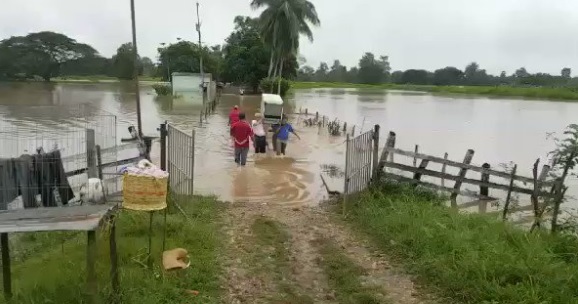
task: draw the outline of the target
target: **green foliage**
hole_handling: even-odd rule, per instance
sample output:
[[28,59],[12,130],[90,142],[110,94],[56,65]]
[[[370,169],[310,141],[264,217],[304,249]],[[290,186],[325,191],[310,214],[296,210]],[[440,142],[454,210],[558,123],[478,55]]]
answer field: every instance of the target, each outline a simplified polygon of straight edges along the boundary
[[270,57],[270,52],[266,47],[260,35],[257,20],[249,17],[237,16],[235,19],[235,29],[226,40],[226,44],[223,50],[224,51],[223,78],[225,81],[240,84],[246,84],[256,90],[259,85],[260,80],[267,76],[267,70]]
[[217,46],[210,47],[204,46],[201,49],[197,43],[181,40],[177,42],[158,48],[159,58],[159,63],[157,71],[158,75],[164,80],[168,80],[168,74],[175,72],[200,73],[200,58],[202,55],[203,61],[203,70],[207,73],[211,73],[214,79],[219,79],[222,67],[222,55],[221,48]]
[[384,184],[363,193],[348,219],[357,227],[369,235],[381,249],[397,257],[412,273],[416,274],[425,286],[437,291],[449,300],[462,303],[578,303],[578,278],[575,274],[578,270],[578,240],[573,236],[548,234],[542,231],[530,234],[487,215],[461,213],[443,205],[444,200],[433,193],[389,184]]
[[[116,54],[112,58],[113,71],[113,75],[120,79],[127,80],[133,79],[134,75],[135,63],[133,50],[132,43],[123,43],[117,50]],[[138,74],[142,74],[142,65],[139,64],[138,69],[139,69]],[[140,61],[140,56],[136,59]]]
[[154,84],[152,86],[158,96],[165,96],[172,95],[172,89],[170,85],[164,84]]
[[[221,211],[220,203],[211,198],[195,197],[179,202],[186,212],[188,219],[175,209],[169,212],[167,220],[167,249],[184,248],[189,252],[191,264],[189,268],[178,273],[166,273],[161,270],[161,248],[162,216],[156,216],[153,225],[153,252],[154,262],[153,269],[145,269],[139,261],[144,259],[148,242],[148,230],[149,216],[148,212],[121,211],[117,219],[117,237],[121,291],[121,303],[163,304],[174,303],[219,303],[221,270],[217,259],[220,245],[217,220]],[[15,291],[14,303],[85,303],[84,293],[86,282],[86,233],[34,233],[24,235],[14,247],[13,276]],[[97,246],[99,250],[98,255],[97,272],[101,287],[98,297],[97,303],[109,303],[109,266],[108,239],[105,232],[100,232]],[[200,295],[193,296],[185,290],[198,290]]]
[[97,57],[97,53],[95,49],[86,44],[80,43],[73,39],[62,34],[46,31],[42,32],[32,33],[25,36],[13,36],[7,39],[0,41],[0,78],[9,79],[30,79],[37,75],[47,81],[54,77],[61,75],[61,67],[64,63],[88,57],[92,58]]
[[390,67],[387,56],[381,56],[378,61],[373,54],[367,51],[362,57],[359,62],[359,69],[357,73],[357,77],[360,83],[369,84],[376,84],[383,83],[386,79],[390,71]]
[[[261,90],[265,93],[269,93],[278,94],[282,96],[283,96],[288,92],[291,87],[291,83],[287,80],[282,78],[275,78],[277,79],[270,78],[266,78],[261,80],[260,85]],[[278,90],[278,88],[279,90],[279,80],[281,80],[280,89],[280,94]]]

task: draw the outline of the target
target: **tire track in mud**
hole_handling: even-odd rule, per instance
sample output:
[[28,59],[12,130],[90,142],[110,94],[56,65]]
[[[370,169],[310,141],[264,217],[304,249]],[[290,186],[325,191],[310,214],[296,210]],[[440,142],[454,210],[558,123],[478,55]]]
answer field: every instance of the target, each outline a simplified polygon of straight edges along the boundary
[[[314,303],[338,303],[335,295],[336,291],[329,286],[327,275],[322,266],[323,260],[320,247],[324,240],[331,240],[341,252],[357,265],[364,269],[364,275],[359,277],[364,287],[375,291],[375,297],[381,299],[381,303],[419,304],[436,302],[422,297],[407,274],[391,265],[385,256],[371,250],[369,244],[359,240],[340,222],[332,219],[332,215],[323,212],[316,208],[301,208],[278,205],[269,205],[262,203],[231,203],[227,212],[227,232],[230,238],[227,254],[226,268],[228,292],[225,303],[308,303],[302,300],[286,301],[279,302],[271,299],[279,299],[280,294],[286,293],[285,286],[291,286],[298,294],[312,299]],[[290,273],[280,281],[267,268],[265,258],[255,263],[255,258],[261,254],[271,254],[272,249],[256,244],[250,228],[255,219],[270,219],[281,224],[288,234],[289,240],[286,245]]]

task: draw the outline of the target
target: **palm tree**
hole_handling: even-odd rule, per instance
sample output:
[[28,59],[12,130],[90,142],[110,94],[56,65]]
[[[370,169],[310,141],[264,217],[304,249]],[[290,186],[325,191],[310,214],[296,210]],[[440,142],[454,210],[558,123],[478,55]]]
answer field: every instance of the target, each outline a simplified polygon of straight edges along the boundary
[[299,48],[299,38],[301,34],[305,35],[310,41],[313,41],[313,34],[310,25],[318,26],[320,23],[315,7],[312,3],[306,0],[252,0],[251,5],[252,9],[257,9],[265,7],[259,18],[262,36],[265,42],[271,49],[271,53],[268,77],[281,75],[284,61],[289,55],[296,55]]

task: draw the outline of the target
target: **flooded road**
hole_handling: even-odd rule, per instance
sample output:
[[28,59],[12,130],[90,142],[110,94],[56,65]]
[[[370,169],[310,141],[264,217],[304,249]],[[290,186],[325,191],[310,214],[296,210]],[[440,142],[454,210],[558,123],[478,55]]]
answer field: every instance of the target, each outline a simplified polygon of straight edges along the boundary
[[[484,97],[444,96],[407,92],[363,91],[339,89],[297,90],[288,97],[286,111],[295,112],[307,108],[310,114],[315,112],[356,125],[356,134],[370,129],[375,124],[380,124],[383,145],[388,130],[397,132],[397,147],[412,151],[417,143],[420,152],[441,157],[446,151],[452,160],[462,160],[468,147],[475,150],[474,163],[479,164],[487,162],[497,169],[504,163],[517,162],[520,174],[530,175],[533,162],[539,157],[546,161],[547,152],[553,149],[553,140],[545,138],[548,132],[561,132],[568,124],[576,122],[578,115],[578,103],[512,99],[497,99]],[[319,178],[319,165],[332,164],[343,166],[344,148],[343,137],[319,136],[317,128],[305,127],[298,117],[294,124],[302,139],[291,138],[286,158],[272,158],[254,159],[251,152],[248,167],[239,171],[234,163],[227,128],[227,115],[232,106],[239,105],[251,119],[260,106],[259,97],[223,95],[214,115],[210,116],[207,123],[199,124],[200,107],[192,106],[178,100],[170,101],[156,98],[151,87],[143,86],[141,93],[143,129],[145,134],[157,134],[158,125],[166,120],[188,133],[196,127],[195,191],[201,194],[215,194],[226,200],[289,204],[293,205],[314,204],[325,194]],[[96,84],[0,84],[0,117],[3,122],[2,143],[19,143],[18,136],[26,136],[28,130],[41,130],[43,134],[61,135],[71,126],[80,125],[78,121],[67,119],[71,113],[48,111],[51,105],[61,105],[74,110],[81,104],[89,104],[82,110],[93,117],[107,113],[115,114],[118,127],[114,132],[104,130],[97,136],[120,143],[120,138],[127,136],[127,126],[136,123],[136,107],[130,85],[117,83]],[[0,151],[3,156],[11,156],[31,148],[3,144]],[[576,181],[572,179],[569,194],[576,195]],[[42,138],[36,141],[48,146],[50,140]],[[73,143],[71,138],[68,144],[81,146],[85,143]],[[68,148],[71,154],[75,148]]]

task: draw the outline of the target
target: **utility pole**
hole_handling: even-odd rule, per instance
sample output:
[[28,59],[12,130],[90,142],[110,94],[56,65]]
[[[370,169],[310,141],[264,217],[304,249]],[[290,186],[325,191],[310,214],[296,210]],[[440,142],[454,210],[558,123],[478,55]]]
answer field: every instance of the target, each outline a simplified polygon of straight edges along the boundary
[[143,136],[142,130],[141,107],[140,96],[139,82],[138,75],[138,70],[139,64],[138,57],[137,44],[136,33],[135,10],[134,0],[130,0],[131,11],[132,31],[132,36],[133,58],[134,62],[133,71],[133,75],[134,87],[136,96],[137,112],[137,120],[139,138]]
[[203,58],[201,40],[201,24],[199,14],[199,2],[196,2],[196,11],[197,17],[196,30],[198,33],[199,56],[200,71],[202,80],[201,81],[201,88],[204,93],[204,79]]

